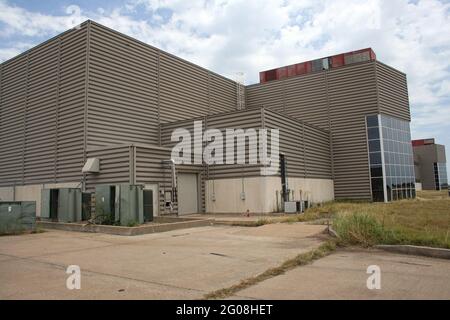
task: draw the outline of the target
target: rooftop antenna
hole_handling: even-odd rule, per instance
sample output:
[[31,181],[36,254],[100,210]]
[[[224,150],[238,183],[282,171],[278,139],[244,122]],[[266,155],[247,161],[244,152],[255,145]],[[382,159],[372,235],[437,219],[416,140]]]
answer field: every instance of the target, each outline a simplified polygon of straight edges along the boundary
[[236,72],[235,74],[235,78],[237,93],[237,102],[236,106],[237,110],[241,110],[245,109],[245,84],[244,86],[245,80],[245,76],[244,72]]

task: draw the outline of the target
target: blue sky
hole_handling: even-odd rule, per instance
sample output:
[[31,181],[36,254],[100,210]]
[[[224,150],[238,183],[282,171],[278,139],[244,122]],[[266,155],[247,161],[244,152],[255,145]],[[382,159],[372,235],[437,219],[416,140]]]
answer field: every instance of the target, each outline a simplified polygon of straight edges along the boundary
[[413,121],[411,125],[413,138],[435,137],[438,143],[447,144],[447,157],[450,163],[450,31],[450,2],[438,0],[326,0],[322,1],[312,0],[216,0],[197,1],[175,0],[90,0],[35,1],[15,0],[0,0],[0,61],[6,60],[47,39],[76,25],[89,18],[117,30],[231,78],[238,72],[245,72],[247,84],[258,82],[258,71],[366,47],[373,47],[379,60],[407,73],[411,108]]

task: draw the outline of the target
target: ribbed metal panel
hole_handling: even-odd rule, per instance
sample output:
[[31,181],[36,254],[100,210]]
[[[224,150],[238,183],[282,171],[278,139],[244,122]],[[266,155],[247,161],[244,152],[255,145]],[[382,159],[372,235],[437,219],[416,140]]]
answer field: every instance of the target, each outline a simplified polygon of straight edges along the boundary
[[208,87],[208,72],[203,69],[195,67],[186,62],[171,55],[161,52],[160,59],[160,111],[161,123],[196,117],[208,114],[209,110]]
[[330,147],[330,136],[329,132],[313,126],[303,123],[304,131],[304,140],[305,148],[304,152],[305,156],[305,168],[306,172],[305,174],[306,178],[319,178],[332,179],[332,169]]
[[410,121],[411,119],[410,114],[408,92],[406,76],[405,74],[386,65],[380,62],[376,62],[376,69],[377,83],[379,98],[379,107],[380,113],[393,116],[405,120]]
[[60,40],[59,97],[57,105],[57,139],[56,162],[56,178],[57,182],[73,181],[81,181],[81,169],[83,165],[84,141],[84,111],[85,89],[85,72],[87,37],[87,28],[85,24],[80,30],[73,30],[61,36]]
[[210,114],[221,113],[228,111],[236,110],[237,96],[237,88],[235,82],[212,73],[210,73],[210,84],[209,88],[210,92],[209,94],[210,98]]
[[375,63],[371,62],[330,70],[328,74],[328,89],[330,108],[332,143],[334,170],[335,198],[354,198],[371,199],[365,121],[365,115],[378,113],[375,71]]
[[80,181],[83,153],[83,118],[85,47],[86,23],[79,28],[70,30],[2,64],[3,76],[2,86],[1,147],[4,151],[0,157],[0,184],[5,185],[69,181]]
[[298,120],[273,111],[265,109],[264,123],[266,128],[278,128],[280,131],[280,152],[284,153],[287,161],[287,172],[289,177],[320,178],[331,179],[331,161],[330,150],[329,133],[321,128],[313,126]]
[[[226,129],[253,129],[257,130],[262,127],[262,116],[261,109],[248,109],[250,110],[237,111],[213,115],[208,115],[206,122],[206,129],[217,129],[222,131],[224,148],[224,164],[225,162],[225,151]],[[260,164],[250,164],[246,163],[245,165],[236,164],[226,165],[208,165],[206,178],[209,179],[232,178],[241,177],[260,176]],[[248,142],[246,142],[246,158],[248,163],[248,155],[249,153]],[[237,152],[235,152],[235,160],[237,156]]]
[[279,143],[280,153],[284,154],[287,161],[287,174],[291,177],[305,177],[306,173],[305,167],[304,138],[303,140],[304,132],[303,123],[297,120],[291,119],[282,114],[266,109],[264,111],[264,124],[267,129],[279,129],[280,131]]
[[303,76],[291,78],[285,80],[285,113],[290,116],[296,117],[304,121],[318,126],[321,128],[329,130],[329,119],[327,109],[326,76],[326,72],[319,72]]
[[28,82],[25,123],[26,123],[25,131],[24,178],[24,184],[43,183],[54,179],[55,153],[56,119],[56,114],[58,93],[59,42],[54,40],[31,51],[28,55]]
[[112,144],[135,143],[142,143],[157,144],[159,140],[158,135],[157,77],[157,51],[121,35],[97,24],[92,23],[90,33],[89,80],[88,98],[87,143],[88,147],[102,146]]
[[117,146],[113,147],[103,147],[87,150],[87,156],[91,158],[94,157],[100,159],[100,166],[101,174],[97,175],[87,175],[86,186],[89,191],[93,192],[96,184],[108,184],[131,183],[130,178],[130,160],[132,157],[130,154],[131,146]]
[[311,74],[303,75],[282,80],[268,82],[263,84],[258,84],[247,87],[247,99],[248,107],[251,108],[263,106],[268,109],[283,113],[301,120],[318,126],[324,129],[329,129],[329,122],[327,105],[326,78],[324,72],[317,72]]
[[0,185],[4,186],[8,186],[22,183],[23,175],[23,149],[26,101],[27,85],[27,56],[23,55],[2,64],[1,102],[0,135],[0,150],[3,150],[0,154]]
[[[356,198],[371,199],[365,128],[365,115],[379,113],[375,66],[376,62],[366,62],[340,68],[294,77],[289,79],[254,85],[247,87],[247,103],[250,108],[255,108],[263,105],[269,109],[282,112],[300,120],[331,132],[333,163],[328,162],[323,156],[322,152],[316,152],[314,141],[317,135],[313,134],[314,130],[309,131],[305,136],[306,149],[313,160],[309,163],[306,157],[306,164],[315,162],[323,164],[325,169],[326,165],[334,168],[335,194],[336,198]],[[325,178],[330,171],[312,167],[310,174]],[[327,145],[324,141],[320,145],[323,152],[327,152]],[[294,167],[294,174],[301,173]]]
[[268,83],[262,84],[251,85],[246,88],[247,100],[247,108],[259,108],[263,107],[269,109],[279,112],[283,112],[285,104],[284,97],[284,85],[285,83],[283,79],[278,81],[273,81]]

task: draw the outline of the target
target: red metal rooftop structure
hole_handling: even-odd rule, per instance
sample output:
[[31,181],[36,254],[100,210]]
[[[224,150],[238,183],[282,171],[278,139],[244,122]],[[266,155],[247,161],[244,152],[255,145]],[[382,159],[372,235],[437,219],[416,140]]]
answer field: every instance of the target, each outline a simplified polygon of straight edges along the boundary
[[412,140],[412,146],[415,147],[426,145],[430,145],[435,144],[435,140],[434,138],[430,138],[428,139],[424,139]]
[[281,80],[295,76],[329,69],[366,61],[376,61],[376,53],[370,48],[369,48],[359,50],[336,55],[324,58],[314,60],[281,67],[274,69],[260,72],[260,83],[263,83],[275,80]]

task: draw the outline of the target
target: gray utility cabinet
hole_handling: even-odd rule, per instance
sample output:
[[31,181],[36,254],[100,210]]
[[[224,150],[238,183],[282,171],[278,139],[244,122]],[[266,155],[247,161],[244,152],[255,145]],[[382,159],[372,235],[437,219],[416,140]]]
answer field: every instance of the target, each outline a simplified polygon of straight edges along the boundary
[[77,222],[82,221],[82,193],[80,188],[59,188],[57,189],[41,189],[41,217],[42,219],[60,222]]
[[[105,223],[114,224],[118,223],[123,226],[125,226],[136,223],[141,224],[145,221],[149,221],[153,220],[153,208],[148,208],[145,204],[145,200],[152,199],[152,195],[144,197],[144,193],[147,193],[152,190],[144,190],[143,185],[118,184],[120,185],[100,185],[96,186],[95,196],[96,218]],[[146,213],[145,210],[151,210],[151,213]]]
[[26,230],[35,230],[36,212],[36,201],[15,201],[9,202],[5,201],[0,203],[0,233],[8,233]]

